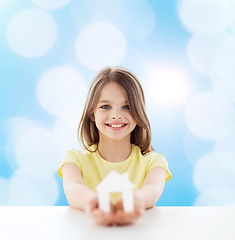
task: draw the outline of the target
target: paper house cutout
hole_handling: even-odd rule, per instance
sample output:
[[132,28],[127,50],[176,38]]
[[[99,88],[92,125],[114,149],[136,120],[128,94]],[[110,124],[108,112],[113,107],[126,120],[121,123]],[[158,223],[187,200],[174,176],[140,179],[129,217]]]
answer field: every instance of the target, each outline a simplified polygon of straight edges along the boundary
[[107,213],[111,212],[110,211],[110,193],[122,193],[124,211],[128,212],[129,211],[133,211],[134,207],[133,188],[136,186],[128,179],[128,175],[127,173],[119,174],[119,173],[115,171],[111,171],[102,181],[96,188],[98,195],[99,208],[103,211]]

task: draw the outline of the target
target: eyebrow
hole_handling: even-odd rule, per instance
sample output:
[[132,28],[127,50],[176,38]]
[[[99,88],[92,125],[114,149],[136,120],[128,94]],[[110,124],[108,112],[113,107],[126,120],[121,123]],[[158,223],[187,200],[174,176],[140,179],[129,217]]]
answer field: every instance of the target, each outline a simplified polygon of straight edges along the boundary
[[[97,103],[112,103],[112,101],[106,100],[102,100]],[[124,101],[123,103],[128,103],[128,101]]]

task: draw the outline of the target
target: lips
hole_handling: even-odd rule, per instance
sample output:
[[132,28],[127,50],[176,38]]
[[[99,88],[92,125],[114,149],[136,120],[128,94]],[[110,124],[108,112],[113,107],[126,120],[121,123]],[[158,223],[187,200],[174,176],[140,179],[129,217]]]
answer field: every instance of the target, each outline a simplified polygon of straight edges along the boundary
[[121,128],[126,126],[128,124],[124,123],[118,123],[114,124],[106,124],[106,126],[114,128]]

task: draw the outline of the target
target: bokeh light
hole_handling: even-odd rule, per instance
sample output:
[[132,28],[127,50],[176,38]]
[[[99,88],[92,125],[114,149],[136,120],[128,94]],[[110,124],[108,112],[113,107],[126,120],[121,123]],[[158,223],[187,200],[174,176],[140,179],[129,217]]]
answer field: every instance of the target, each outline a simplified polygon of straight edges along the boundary
[[221,45],[217,51],[214,59],[213,74],[211,78],[211,83],[215,90],[216,91],[223,95],[229,100],[233,102],[235,102],[235,83],[234,79],[235,69],[235,39],[234,37],[230,37],[225,40]]
[[138,0],[133,4],[133,0],[111,0],[113,1],[103,0],[97,1],[91,0],[86,1],[74,1],[70,4],[73,6],[71,8],[72,16],[76,24],[80,26],[88,25],[95,22],[108,22],[113,25],[117,27],[125,36],[133,42],[141,42],[148,38],[154,29],[156,22],[156,18],[154,10],[150,4],[145,0]]
[[219,33],[203,35],[193,35],[189,42],[188,46],[187,47],[187,54],[190,61],[193,66],[198,70],[203,73],[207,74],[211,74],[214,69],[214,60],[216,53],[216,52],[225,39],[229,36],[226,32],[221,32]]
[[35,3],[35,6],[45,9],[51,10],[53,9],[57,9],[65,6],[71,1],[69,0],[30,0],[34,5]]
[[213,33],[224,30],[231,22],[231,11],[229,1],[225,0],[183,0],[179,8],[179,14],[180,18],[185,26],[192,32],[198,34]]
[[16,159],[20,166],[40,166],[45,168],[53,174],[58,165],[58,161],[61,157],[58,151],[59,150],[55,142],[54,135],[52,131],[42,128],[37,127],[25,132],[19,139],[16,145]]
[[106,66],[118,65],[125,56],[126,48],[126,41],[122,33],[114,26],[108,23],[102,22],[99,23],[95,23],[84,28],[79,34],[76,40],[76,53],[79,61],[87,67],[94,70],[99,70]]
[[235,123],[233,128],[232,128],[224,135],[215,142],[215,153],[216,159],[223,167],[224,168],[228,170],[233,177],[235,174]]
[[216,154],[217,153],[213,152],[205,155],[199,159],[195,166],[194,171],[194,177],[193,177],[195,185],[199,191],[204,192],[208,190],[209,189],[216,187],[233,187],[235,183],[235,181],[232,174],[230,174],[228,168],[226,170],[225,165],[225,163],[219,162],[217,161]]
[[33,58],[41,56],[48,52],[53,46],[57,38],[57,27],[56,23],[52,17],[48,13],[41,10],[35,9],[26,9],[16,13],[10,21],[8,27],[7,32],[7,36],[10,47],[18,54],[24,57]]
[[82,115],[83,108],[82,103],[80,107],[75,109],[71,109],[63,115],[59,116],[56,121],[54,127],[54,133],[57,145],[61,152],[64,153],[69,149],[73,149],[72,148],[81,150],[81,148],[78,142],[77,132],[78,128],[78,125]]
[[200,138],[207,140],[215,140],[222,136],[225,133],[229,131],[234,124],[235,120],[235,113],[233,105],[220,95],[213,92],[207,92],[198,95],[191,100],[187,106],[186,113],[186,121],[189,128],[194,134]]
[[229,173],[228,164],[226,168],[226,163],[222,162],[223,161],[217,162],[217,153],[209,153],[201,158],[197,163],[195,167],[194,174],[194,181],[195,185],[200,192],[198,197],[195,202],[195,205],[233,205],[235,202],[235,198],[234,183],[235,185],[234,174]]
[[148,38],[149,36],[152,32],[155,26],[156,22],[156,18],[155,13],[151,5],[145,0],[141,0],[135,1],[135,4],[133,4],[132,0],[122,0],[121,3],[121,9],[119,17],[119,21],[117,22],[117,26],[124,32],[125,36],[126,36],[133,41],[137,41],[136,40],[141,42]]
[[190,131],[189,131],[185,134],[184,141],[184,149],[185,155],[187,159],[192,165],[194,168],[196,164],[203,155],[207,154],[209,150],[213,150],[214,146],[214,143],[210,141],[204,140],[204,141],[200,138],[198,137]]
[[225,40],[220,46],[217,51],[215,55],[214,62],[214,73],[218,76],[222,78],[224,74],[234,68],[235,64],[235,37],[232,36],[225,39]]
[[1,195],[0,202],[0,206],[4,205],[8,205],[9,199],[10,199],[9,194],[9,185],[7,181],[5,179],[1,178],[0,179],[0,189]]
[[19,164],[16,159],[16,154],[15,150],[19,139],[25,132],[35,128],[36,127],[35,123],[34,123],[28,119],[27,119],[23,117],[12,117],[7,120],[5,124],[5,128],[9,131],[9,136],[6,143],[6,155],[8,160],[8,164],[9,164],[12,170],[14,170],[18,169],[19,165]]
[[145,88],[147,92],[146,94],[150,100],[152,104],[165,106],[166,105],[170,106],[174,105],[181,104],[185,101],[190,92],[190,88],[188,79],[187,75],[184,71],[179,68],[171,67],[170,65],[166,67],[162,67],[154,69],[151,73],[148,79],[145,84],[148,84]]
[[195,202],[195,205],[198,206],[234,206],[235,202],[235,192],[233,188],[227,188],[226,186],[224,187],[216,187],[208,190],[200,194],[197,198]]
[[20,177],[16,175],[11,178],[9,185],[10,198],[10,202],[9,205],[35,206],[36,205],[40,206],[49,205],[53,205],[55,204],[58,197],[59,189],[58,190],[58,185],[54,177],[38,178],[40,179],[34,178],[28,179],[24,176],[25,177]]
[[116,24],[119,19],[121,10],[122,8],[122,1],[120,0],[115,0],[111,1],[105,0],[93,1],[95,0],[90,0],[84,1],[78,0],[76,1],[72,1],[71,4],[71,15],[74,22],[78,27],[83,27],[89,25],[89,24],[102,21],[102,22],[106,22],[106,21],[112,24]]
[[83,104],[85,100],[87,91],[87,87],[85,82],[82,77],[78,72],[71,68],[65,67],[55,68],[49,70],[45,73],[43,75],[40,79],[38,83],[37,90],[37,97],[40,104],[45,110],[52,114],[57,115],[62,115],[71,108],[80,108],[81,103]]

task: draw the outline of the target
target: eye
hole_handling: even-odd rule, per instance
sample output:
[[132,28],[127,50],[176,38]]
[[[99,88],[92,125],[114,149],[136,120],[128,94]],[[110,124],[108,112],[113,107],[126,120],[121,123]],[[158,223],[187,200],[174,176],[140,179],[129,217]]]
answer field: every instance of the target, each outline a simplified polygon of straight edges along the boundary
[[126,105],[122,108],[127,109],[129,110],[129,108],[130,110],[129,105]]
[[110,109],[110,106],[108,105],[104,105],[100,107],[103,109]]

